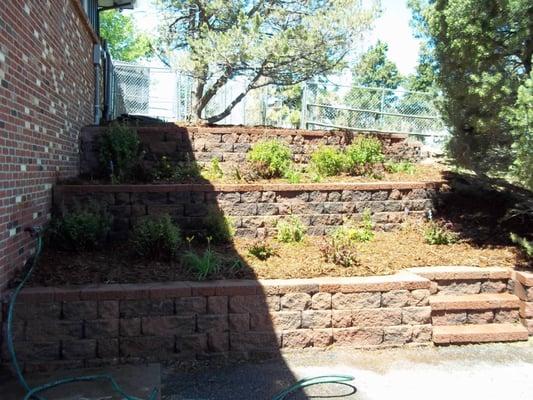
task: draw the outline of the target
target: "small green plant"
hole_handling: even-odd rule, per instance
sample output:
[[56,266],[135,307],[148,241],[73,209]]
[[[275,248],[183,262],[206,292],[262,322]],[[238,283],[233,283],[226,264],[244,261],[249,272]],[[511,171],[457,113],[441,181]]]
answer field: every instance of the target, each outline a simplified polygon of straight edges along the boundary
[[510,237],[513,243],[517,244],[520,249],[525,255],[528,259],[532,259],[533,257],[533,241],[530,241],[523,237],[521,237],[514,233],[510,233]]
[[157,181],[170,181],[175,179],[176,175],[176,168],[166,156],[162,156],[159,160],[155,167],[153,171],[152,170],[153,179]]
[[194,181],[201,178],[201,167],[194,161],[188,161],[177,165],[175,169],[174,178],[178,182],[187,182]]
[[376,166],[381,164],[384,159],[381,142],[376,138],[372,137],[358,136],[352,144],[347,147],[345,151],[345,164],[346,172],[352,175],[371,175],[375,173]]
[[310,161],[311,169],[322,176],[332,176],[339,175],[343,170],[345,162],[344,154],[336,148],[329,146],[323,146],[312,153]]
[[338,241],[355,242],[366,242],[370,241],[374,239],[375,235],[373,231],[374,227],[370,211],[367,208],[362,215],[362,219],[361,223],[357,226],[344,225],[338,228],[332,233],[332,237]]
[[207,237],[207,247],[202,254],[199,254],[193,250],[191,244],[195,236],[187,237],[189,249],[182,255],[182,261],[181,259],[183,267],[195,274],[198,280],[205,280],[209,276],[219,271],[220,263],[217,255],[211,248],[211,238]]
[[455,243],[458,241],[458,235],[450,230],[446,227],[434,221],[430,221],[427,227],[424,231],[424,238],[426,243],[432,245],[447,245]]
[[253,256],[262,261],[264,261],[273,256],[277,254],[276,250],[268,243],[263,241],[257,241],[252,243],[248,249],[248,253]]
[[221,210],[216,209],[212,208],[208,212],[207,216],[205,217],[203,223],[209,237],[216,243],[225,243],[229,242],[233,239],[235,232],[235,225],[232,219],[224,214]]
[[159,216],[146,216],[139,220],[135,225],[130,236],[130,243],[135,252],[139,255],[143,257],[155,259],[172,259],[175,255],[182,241],[181,232],[178,226],[173,223],[169,215],[164,214]]
[[290,243],[301,242],[305,235],[306,229],[299,218],[295,216],[292,216],[287,219],[281,220],[277,223],[277,240],[284,243]]
[[91,250],[96,248],[105,242],[111,226],[111,218],[107,213],[96,207],[91,206],[87,208],[71,211],[60,217],[55,217],[51,222],[47,230],[47,236],[52,246],[70,251],[78,251]]
[[278,140],[274,139],[272,140],[262,141],[253,145],[247,155],[247,159],[251,164],[261,178],[279,178],[284,176],[292,164],[292,152],[289,147],[289,146]]
[[299,170],[292,167],[288,169],[288,170],[285,174],[285,178],[289,183],[293,184],[297,184],[301,182],[302,176],[302,172]]
[[401,173],[414,174],[415,170],[415,165],[410,162],[406,161],[403,161],[399,162],[392,162],[385,164],[385,168],[388,172],[393,173]]
[[223,177],[224,173],[220,165],[220,160],[216,157],[215,157],[211,160],[207,174],[208,178],[211,179],[219,179]]
[[346,238],[338,238],[332,237],[327,239],[321,244],[319,249],[325,261],[330,262],[336,265],[347,268],[352,267],[358,264],[358,259],[357,250],[353,243]]
[[101,165],[104,171],[108,171],[112,181],[119,183],[134,176],[137,167],[139,163],[140,141],[136,131],[126,125],[116,123],[112,123],[104,134],[100,137],[99,149],[100,153],[99,156]]

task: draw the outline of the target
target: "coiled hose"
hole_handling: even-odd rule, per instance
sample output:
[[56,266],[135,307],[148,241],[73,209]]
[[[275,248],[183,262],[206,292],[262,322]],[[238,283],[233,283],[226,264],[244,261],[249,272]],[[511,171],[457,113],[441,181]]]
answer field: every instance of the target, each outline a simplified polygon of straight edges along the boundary
[[[111,385],[114,391],[122,396],[124,400],[144,400],[127,394],[110,374],[105,374],[92,375],[77,377],[67,377],[34,387],[30,387],[23,374],[16,356],[13,340],[13,333],[12,329],[14,309],[17,297],[33,272],[42,249],[42,241],[41,228],[35,227],[26,229],[37,242],[35,254],[30,261],[30,267],[22,280],[13,293],[9,302],[7,320],[7,345],[13,367],[19,382],[26,392],[24,400],[34,399],[41,400],[47,400],[38,394],[52,388],[66,384],[77,382],[98,381],[108,381]],[[313,385],[331,383],[343,383],[354,380],[354,377],[346,375],[327,375],[303,379],[299,381],[275,395],[271,400],[284,400],[290,394],[305,387]],[[148,400],[156,400],[158,393],[157,388],[153,388]]]

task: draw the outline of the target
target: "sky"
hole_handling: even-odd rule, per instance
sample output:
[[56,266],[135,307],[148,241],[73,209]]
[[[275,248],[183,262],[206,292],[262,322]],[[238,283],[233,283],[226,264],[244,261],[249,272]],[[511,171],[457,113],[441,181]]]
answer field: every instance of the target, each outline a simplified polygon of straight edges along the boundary
[[[378,39],[387,43],[389,47],[389,58],[397,64],[399,71],[403,74],[408,74],[414,72],[417,64],[420,42],[413,37],[409,23],[411,15],[406,0],[381,0],[383,12],[380,18],[375,21],[374,30],[369,36],[367,46],[375,43]],[[135,11],[125,11],[134,15],[138,25],[141,29],[149,33],[154,30],[157,23],[157,17],[156,12],[151,0],[137,0],[137,5]]]

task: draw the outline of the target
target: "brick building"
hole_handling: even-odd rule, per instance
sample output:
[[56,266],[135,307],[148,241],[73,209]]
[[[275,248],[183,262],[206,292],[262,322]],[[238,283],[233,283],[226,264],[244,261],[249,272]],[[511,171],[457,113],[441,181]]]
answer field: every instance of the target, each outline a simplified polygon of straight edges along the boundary
[[59,179],[77,175],[79,169],[78,142],[81,127],[97,122],[101,114],[101,91],[94,89],[102,86],[102,74],[98,25],[98,10],[132,5],[132,0],[2,0],[0,7],[0,296],[16,270],[23,266],[34,250],[32,241],[24,231],[27,226],[44,224],[49,217],[53,184]]

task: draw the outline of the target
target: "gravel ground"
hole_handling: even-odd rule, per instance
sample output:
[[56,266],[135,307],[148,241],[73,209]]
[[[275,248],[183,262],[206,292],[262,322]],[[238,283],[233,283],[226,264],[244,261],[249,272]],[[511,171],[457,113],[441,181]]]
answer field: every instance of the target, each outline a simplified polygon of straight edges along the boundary
[[365,400],[406,399],[414,400],[423,399],[439,400],[480,398],[485,399],[505,399],[524,400],[533,398],[533,339],[525,343],[480,345],[395,349],[373,351],[338,349],[321,352],[303,352],[286,354],[282,360],[237,364],[199,370],[195,372],[178,372],[166,369],[163,373],[163,400],[202,400],[269,399],[281,389],[304,377],[328,374],[346,374],[354,376],[353,386],[339,385],[324,385],[307,388],[304,393],[296,393],[289,399],[296,400],[319,398],[330,399],[336,398]]

